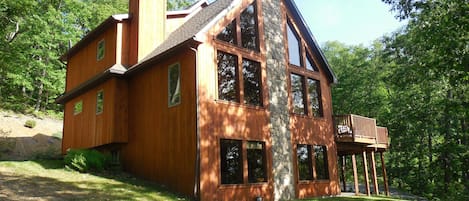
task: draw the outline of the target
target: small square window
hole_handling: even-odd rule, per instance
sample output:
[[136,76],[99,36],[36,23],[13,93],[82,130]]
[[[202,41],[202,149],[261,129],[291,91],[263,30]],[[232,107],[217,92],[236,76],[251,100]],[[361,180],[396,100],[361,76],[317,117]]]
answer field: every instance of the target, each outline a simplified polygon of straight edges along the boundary
[[177,63],[170,66],[169,65],[168,72],[168,105],[169,107],[174,106],[180,104],[181,100],[180,83],[180,65],[181,64]]
[[105,55],[105,40],[103,39],[99,41],[97,47],[97,60],[99,61],[103,59]]
[[74,104],[74,115],[80,114],[82,112],[83,106],[83,101],[81,100],[79,101]]
[[100,90],[97,94],[96,110],[96,114],[99,114],[103,112],[104,96],[103,90]]

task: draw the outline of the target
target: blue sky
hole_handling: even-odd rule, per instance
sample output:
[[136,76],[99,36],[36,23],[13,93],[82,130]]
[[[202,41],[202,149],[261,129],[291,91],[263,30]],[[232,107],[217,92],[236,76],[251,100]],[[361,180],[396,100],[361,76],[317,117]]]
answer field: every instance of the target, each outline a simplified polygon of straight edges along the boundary
[[391,33],[406,23],[400,22],[394,18],[394,13],[389,12],[390,6],[384,3],[380,0],[295,0],[296,3],[309,27],[319,44],[323,44],[324,42],[336,40],[349,45],[355,45],[362,44],[366,46],[376,39],[387,33]]

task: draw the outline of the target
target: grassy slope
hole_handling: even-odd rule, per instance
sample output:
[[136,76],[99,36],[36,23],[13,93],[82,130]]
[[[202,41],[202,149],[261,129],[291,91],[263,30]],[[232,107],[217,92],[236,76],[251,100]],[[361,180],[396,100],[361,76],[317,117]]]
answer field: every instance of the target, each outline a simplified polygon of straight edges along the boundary
[[376,197],[358,196],[345,196],[343,197],[335,197],[325,198],[309,199],[301,200],[304,201],[403,201],[402,199],[386,197]]
[[64,169],[62,161],[52,161],[0,162],[0,177],[2,180],[0,183],[0,200],[2,200],[2,196],[12,200],[26,200],[40,198],[47,200],[171,200],[185,200],[168,192],[161,187],[154,184],[137,179],[127,174],[122,173],[110,174],[104,174],[97,176],[89,174],[84,174]]

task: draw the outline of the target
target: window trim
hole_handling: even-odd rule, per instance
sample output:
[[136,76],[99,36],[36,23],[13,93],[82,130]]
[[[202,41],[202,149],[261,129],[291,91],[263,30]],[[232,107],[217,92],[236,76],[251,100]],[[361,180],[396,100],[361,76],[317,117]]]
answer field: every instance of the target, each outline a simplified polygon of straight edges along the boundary
[[[179,62],[177,62],[168,66],[168,95],[168,107],[173,107],[181,104],[182,100],[181,83],[181,66]],[[170,90],[171,82],[171,70],[175,68],[177,68],[178,72],[178,76],[177,85],[179,85],[179,87],[176,86],[175,93],[178,89],[179,97],[178,101],[173,103],[171,100],[171,88]]]
[[[299,145],[306,145],[309,151],[310,151],[309,155],[310,159],[311,174],[311,179],[300,179],[299,165],[299,161],[297,157],[296,158],[296,170],[297,182],[299,183],[320,182],[325,182],[331,181],[330,177],[329,168],[330,167],[329,162],[329,158],[328,149],[326,145],[317,144],[297,143],[295,148],[297,154]],[[324,153],[325,171],[326,175],[326,179],[318,179],[317,167],[316,162],[317,158],[316,157],[316,153],[315,148],[316,146],[324,148]]]
[[[96,56],[97,61],[100,61],[104,59],[106,50],[105,52],[106,47],[105,43],[105,39],[104,38],[99,41],[98,41],[97,45],[97,49]],[[102,48],[102,56],[100,53],[100,48]]]
[[[75,104],[74,102],[73,112],[74,110],[73,115],[77,115],[82,113],[83,109],[83,100],[79,99],[81,100],[75,102]],[[79,104],[81,104],[80,110],[78,111],[76,111],[78,103]]]
[[[102,114],[104,110],[104,91],[105,90],[101,89],[97,91],[96,96],[96,115]],[[101,110],[99,112],[98,108],[99,109],[100,102],[99,99],[99,95],[102,94],[101,106]]]

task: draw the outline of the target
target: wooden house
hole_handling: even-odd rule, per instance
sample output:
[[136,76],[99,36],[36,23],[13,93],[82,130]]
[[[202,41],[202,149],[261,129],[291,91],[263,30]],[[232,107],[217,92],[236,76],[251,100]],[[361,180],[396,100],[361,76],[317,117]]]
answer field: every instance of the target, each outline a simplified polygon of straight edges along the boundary
[[57,101],[64,105],[63,154],[70,148],[89,148],[110,152],[114,158],[120,162],[125,170],[136,175],[165,185],[175,191],[198,200],[280,200],[340,194],[338,172],[338,154],[331,102],[331,85],[336,79],[314,38],[296,6],[292,0],[234,0],[200,1],[183,11],[166,11],[166,0],[129,0],[129,14],[111,16],[71,48],[61,59],[67,62],[66,91]]

